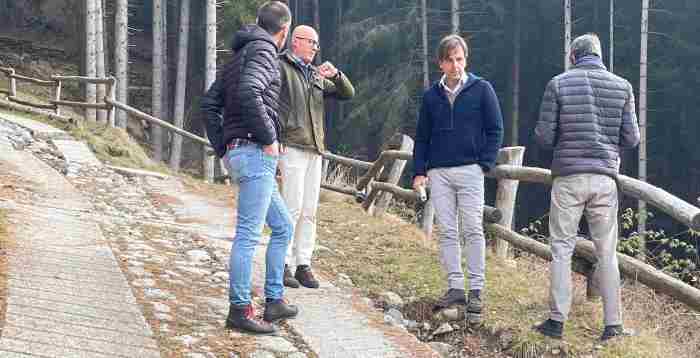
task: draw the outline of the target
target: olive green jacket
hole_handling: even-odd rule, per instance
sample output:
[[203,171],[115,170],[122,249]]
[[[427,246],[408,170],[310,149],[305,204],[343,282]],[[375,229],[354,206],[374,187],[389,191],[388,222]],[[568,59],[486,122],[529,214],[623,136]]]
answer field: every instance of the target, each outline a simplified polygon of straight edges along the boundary
[[279,113],[283,136],[281,143],[294,147],[316,151],[320,153],[325,151],[324,119],[325,115],[324,106],[324,98],[332,97],[342,100],[351,99],[354,95],[354,87],[346,76],[341,71],[334,79],[323,79],[313,67],[308,82],[301,67],[294,60],[290,52],[285,50],[280,56],[280,66],[282,81],[282,88],[279,100]]

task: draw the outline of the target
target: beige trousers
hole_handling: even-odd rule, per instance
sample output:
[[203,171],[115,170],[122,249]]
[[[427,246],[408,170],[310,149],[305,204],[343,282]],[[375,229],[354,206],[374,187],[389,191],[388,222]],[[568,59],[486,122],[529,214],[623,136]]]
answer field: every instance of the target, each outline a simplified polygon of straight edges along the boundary
[[620,293],[620,276],[616,252],[618,237],[618,192],[615,180],[609,176],[596,174],[577,174],[555,178],[552,187],[549,226],[553,260],[550,266],[550,318],[563,323],[568,317],[571,306],[571,260],[578,236],[580,217],[585,214],[589,226],[591,238],[596,248],[597,260],[597,275],[600,292],[603,300],[605,325],[622,325]]

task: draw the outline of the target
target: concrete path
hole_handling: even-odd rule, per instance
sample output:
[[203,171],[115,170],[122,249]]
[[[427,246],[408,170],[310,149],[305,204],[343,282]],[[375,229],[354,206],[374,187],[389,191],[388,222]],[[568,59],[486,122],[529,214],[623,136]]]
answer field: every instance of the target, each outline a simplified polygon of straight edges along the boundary
[[13,169],[10,174],[23,179],[23,183],[32,193],[29,199],[13,201],[0,201],[0,206],[8,211],[12,229],[13,247],[9,251],[7,272],[0,273],[7,282],[7,303],[5,321],[0,340],[0,357],[160,357],[160,353],[138,304],[97,224],[80,217],[92,210],[90,203],[66,181],[64,177],[29,153],[15,150],[8,141],[0,141],[0,162],[9,163]]
[[[437,353],[403,329],[384,324],[383,315],[372,309],[358,296],[351,290],[337,287],[320,276],[321,287],[316,290],[303,288],[297,289],[286,289],[285,296],[292,303],[300,306],[300,314],[296,319],[287,321],[288,326],[299,335],[320,358],[377,358],[438,357]],[[233,208],[214,203],[210,200],[186,191],[182,186],[173,185],[163,181],[153,181],[154,189],[160,194],[176,197],[183,205],[171,204],[179,221],[198,221],[200,228],[206,229],[201,235],[209,238],[212,245],[230,250],[231,239],[235,231],[235,213]],[[269,238],[265,238],[256,250],[253,273],[253,288],[258,295],[262,295],[264,283],[265,261],[265,253]]]
[[[72,182],[27,152],[15,150],[0,132],[0,162],[23,163],[13,167],[14,175],[24,178],[33,191],[31,200],[0,200],[0,208],[8,209],[16,246],[10,250],[9,271],[1,274],[7,278],[8,296],[6,323],[0,335],[0,357],[160,357],[158,343],[168,331],[168,326],[145,319],[134,293],[144,297],[142,285],[148,278],[132,281],[133,271],[143,271],[143,265],[130,267],[126,278],[115,259],[115,252],[122,261],[157,256],[162,252],[133,254],[124,250],[158,243],[173,248],[172,257],[197,254],[207,256],[202,251],[182,248],[183,241],[201,236],[212,250],[208,250],[224,271],[234,233],[235,215],[233,203],[209,198],[189,190],[176,178],[146,177],[133,182],[141,194],[135,195],[115,185],[115,179],[99,178],[89,185],[90,178],[69,175]],[[321,277],[321,289],[288,289],[285,294],[291,302],[302,306],[299,317],[286,323],[285,330],[294,334],[276,339],[256,338],[251,341],[261,350],[252,356],[265,356],[271,352],[291,352],[287,356],[301,357],[309,350],[319,357],[438,357],[437,353],[402,328],[386,325],[382,313],[376,311],[350,289],[336,287]],[[124,244],[111,237],[102,237],[125,231],[119,227],[132,219],[152,226],[178,230],[175,235],[142,242],[131,236]],[[90,153],[78,148],[78,142],[62,141],[62,134],[22,119],[22,125],[34,128],[34,133],[43,132],[51,133],[52,143],[62,150],[67,162],[96,165]],[[170,216],[154,211],[140,215],[131,204],[118,203],[121,199],[146,200],[154,195],[161,198],[172,197],[178,200],[162,200]],[[264,281],[265,240],[258,248],[254,262],[254,290],[260,295]],[[212,314],[222,326],[226,307],[218,307]],[[178,300],[163,299],[149,303],[155,307],[168,308],[159,303],[175,303],[176,310]],[[201,332],[203,338],[224,330],[221,325]],[[204,279],[219,279],[217,275],[208,274],[192,282],[202,283]],[[211,272],[204,266],[192,266],[191,272]],[[110,186],[99,185],[105,179],[121,193],[110,193]],[[116,206],[111,206],[99,198],[111,195]],[[174,275],[173,271],[167,271],[156,278]],[[287,347],[285,340],[303,348]],[[249,337],[233,335],[238,342]],[[191,336],[179,336],[185,341],[192,341]],[[171,276],[164,282],[176,283]],[[225,302],[225,293],[218,296]]]

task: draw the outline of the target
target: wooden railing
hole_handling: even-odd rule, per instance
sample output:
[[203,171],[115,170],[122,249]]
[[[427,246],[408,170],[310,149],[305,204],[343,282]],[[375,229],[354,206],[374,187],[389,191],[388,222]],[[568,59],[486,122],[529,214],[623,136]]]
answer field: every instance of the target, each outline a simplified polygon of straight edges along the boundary
[[[173,133],[195,141],[203,145],[203,150],[209,154],[209,160],[213,160],[214,153],[208,140],[173,125],[167,122],[147,114],[126,104],[116,101],[116,79],[112,77],[104,78],[99,78],[79,76],[67,76],[53,75],[49,81],[16,74],[15,70],[11,68],[0,68],[0,73],[5,75],[9,79],[9,89],[0,89],[0,94],[6,95],[9,105],[18,104],[24,107],[12,107],[15,109],[36,112],[47,115],[52,118],[70,119],[61,115],[59,106],[65,106],[80,109],[95,109],[108,111],[108,125],[115,127],[115,113],[117,109],[125,111],[130,115],[161,127]],[[61,96],[63,83],[69,81],[99,85],[106,85],[106,97],[96,99],[100,102],[92,103],[87,101],[71,101],[63,100]],[[28,82],[38,85],[54,88],[54,96],[46,103],[38,103],[33,101],[20,99],[17,94],[17,81],[22,82]],[[213,182],[213,177],[205,178],[209,182]],[[49,109],[53,112],[43,112]]]
[[[511,227],[516,200],[518,184],[521,181],[551,185],[552,179],[551,172],[547,169],[522,166],[525,147],[511,147],[500,149],[496,167],[487,173],[486,177],[496,179],[498,184],[495,207],[486,207],[484,217],[486,230],[493,234],[496,239],[494,250],[497,256],[506,257],[509,245],[548,260],[552,259],[551,249],[548,245],[514,232]],[[403,151],[389,150],[383,152],[374,163],[360,161],[331,154],[324,154],[324,158],[346,165],[366,170],[355,188],[324,185],[325,188],[351,195],[362,197],[362,191],[368,189],[379,192],[388,192],[408,201],[419,201],[419,194],[411,190],[400,188],[396,184],[382,181],[383,175],[392,161],[411,160],[411,153]],[[694,230],[700,230],[700,208],[693,205],[655,186],[620,174],[617,181],[620,192],[635,199],[643,200]],[[686,304],[693,309],[700,311],[700,290],[666,274],[650,265],[623,254],[617,253],[621,274],[658,291],[669,295]],[[592,242],[587,240],[580,240],[576,246],[573,258],[573,269],[587,277],[588,290],[589,296],[597,296],[596,259],[595,249]],[[424,213],[423,229],[428,236],[433,225],[433,213]],[[365,196],[365,208],[369,207],[370,196]],[[425,207],[424,211],[432,210],[430,199]]]
[[[107,98],[114,99],[116,80],[113,78],[99,78],[76,76],[61,76],[57,75],[51,76],[51,80],[44,80],[17,74],[13,68],[0,68],[0,73],[4,74],[9,81],[9,89],[4,90],[0,88],[0,93],[6,95],[9,102],[44,110],[50,110],[57,116],[61,116],[59,105],[85,109],[87,108],[107,110],[109,113],[108,118],[110,124],[114,126],[114,112],[113,107],[104,102],[95,103],[71,101],[62,100],[62,83],[69,81],[101,85],[107,85]],[[23,99],[18,96],[18,82],[25,82],[40,86],[53,88],[54,97],[46,103],[39,103],[31,100]]]
[[[53,117],[60,117],[59,106],[109,110],[109,125],[114,126],[114,109],[123,110],[135,117],[162,127],[176,134],[198,142],[213,155],[209,141],[205,139],[115,100],[114,89],[116,82],[114,78],[94,78],[75,76],[52,76],[50,80],[42,80],[16,74],[12,68],[0,68],[0,73],[9,78],[9,89],[0,89],[10,102],[26,106],[32,110],[53,110]],[[552,180],[551,172],[546,169],[522,166],[525,147],[513,147],[500,149],[496,166],[485,175],[498,181],[495,207],[486,206],[484,212],[485,228],[496,236],[495,250],[498,257],[505,257],[508,251],[508,244],[545,259],[551,260],[551,251],[548,245],[517,233],[511,229],[519,182],[523,181],[550,185]],[[366,171],[355,187],[339,186],[323,183],[324,188],[353,196],[363,203],[363,208],[375,215],[381,215],[393,195],[408,201],[421,201],[421,195],[412,190],[401,188],[398,183],[406,161],[412,159],[411,154],[413,143],[407,136],[402,136],[401,144],[398,149],[383,151],[375,162],[367,162],[323,152],[324,159]],[[700,230],[700,208],[693,205],[655,186],[620,174],[617,181],[621,193],[648,203],[694,230]],[[694,309],[700,311],[700,290],[691,286],[631,257],[618,253],[618,260],[622,274],[660,292],[670,295]],[[85,83],[108,85],[107,96],[98,103],[61,100],[61,86],[64,81],[77,81]],[[595,273],[596,257],[592,242],[581,239],[577,244],[574,254],[574,269],[588,277],[589,292],[595,292]],[[17,98],[17,80],[54,88],[54,97],[46,103],[38,103]],[[434,217],[432,203],[430,199],[425,204],[422,227],[430,238]]]

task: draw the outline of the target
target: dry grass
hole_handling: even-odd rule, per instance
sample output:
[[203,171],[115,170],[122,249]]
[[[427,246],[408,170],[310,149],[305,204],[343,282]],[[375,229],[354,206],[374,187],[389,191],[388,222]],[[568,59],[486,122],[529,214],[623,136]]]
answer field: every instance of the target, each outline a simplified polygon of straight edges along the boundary
[[[624,284],[623,291],[625,325],[639,330],[640,336],[601,344],[597,341],[603,328],[602,305],[599,300],[589,301],[585,299],[585,282],[582,276],[574,276],[575,295],[570,319],[565,328],[564,342],[551,341],[533,332],[531,326],[546,318],[548,310],[548,264],[542,260],[528,256],[506,261],[489,256],[487,260],[487,287],[485,294],[487,313],[480,335],[507,335],[511,337],[506,353],[516,357],[560,356],[579,357],[696,357],[700,347],[700,319],[685,307],[665,297],[655,295],[652,290],[629,281]],[[436,242],[427,242],[416,227],[393,217],[378,219],[365,215],[347,195],[345,200],[322,200],[319,212],[319,244],[331,250],[318,250],[317,266],[333,276],[339,273],[346,273],[356,286],[372,298],[386,290],[393,291],[413,302],[405,314],[413,319],[431,321],[430,305],[446,288],[445,276],[439,265]],[[452,335],[453,344],[466,345],[473,335],[466,331]]]

